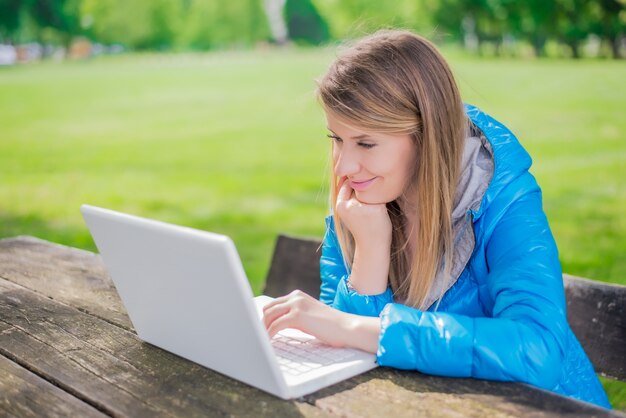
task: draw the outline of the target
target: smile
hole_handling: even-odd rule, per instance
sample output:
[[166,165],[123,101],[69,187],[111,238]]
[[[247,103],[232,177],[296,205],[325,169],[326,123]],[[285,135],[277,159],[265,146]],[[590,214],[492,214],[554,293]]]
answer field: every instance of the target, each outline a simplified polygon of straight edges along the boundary
[[364,190],[378,178],[376,177],[373,178],[368,180],[362,181],[357,181],[351,180],[350,183],[350,187],[356,191],[362,191]]

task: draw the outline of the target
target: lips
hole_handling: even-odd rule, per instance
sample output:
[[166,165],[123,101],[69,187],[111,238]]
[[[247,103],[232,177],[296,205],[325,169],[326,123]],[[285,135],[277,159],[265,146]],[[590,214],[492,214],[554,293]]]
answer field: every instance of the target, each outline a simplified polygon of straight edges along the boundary
[[361,181],[350,180],[350,187],[355,190],[358,191],[362,191],[369,187],[377,178],[377,177],[372,178],[367,180]]

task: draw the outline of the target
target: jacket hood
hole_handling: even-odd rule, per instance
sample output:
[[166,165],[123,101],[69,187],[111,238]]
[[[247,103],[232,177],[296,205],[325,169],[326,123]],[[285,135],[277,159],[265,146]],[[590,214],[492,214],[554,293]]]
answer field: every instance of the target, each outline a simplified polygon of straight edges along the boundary
[[491,156],[494,166],[492,170],[493,174],[487,189],[483,196],[479,205],[471,208],[474,219],[478,219],[493,200],[504,187],[522,174],[528,171],[532,164],[532,158],[521,145],[513,133],[505,126],[474,106],[464,105],[468,117],[483,139],[481,141]]

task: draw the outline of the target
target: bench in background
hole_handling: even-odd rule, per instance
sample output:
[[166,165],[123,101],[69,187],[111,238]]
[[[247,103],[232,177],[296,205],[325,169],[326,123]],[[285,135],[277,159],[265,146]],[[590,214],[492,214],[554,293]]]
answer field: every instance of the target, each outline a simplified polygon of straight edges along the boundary
[[[563,274],[567,306],[567,315],[570,326],[581,343],[598,373],[617,380],[626,381],[626,286],[608,284]],[[299,289],[319,299],[321,279],[319,274],[321,249],[321,242],[313,239],[305,239],[279,235],[276,244],[270,268],[266,280],[264,294],[274,297],[281,296],[294,290]]]

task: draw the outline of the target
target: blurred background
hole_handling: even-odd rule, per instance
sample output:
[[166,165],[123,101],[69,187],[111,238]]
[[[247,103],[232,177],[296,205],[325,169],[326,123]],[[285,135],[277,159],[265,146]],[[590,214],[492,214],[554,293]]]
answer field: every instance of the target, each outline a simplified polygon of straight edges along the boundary
[[[386,27],[409,28],[437,43],[453,68],[465,101],[476,105],[509,126],[534,158],[532,170],[543,190],[544,206],[556,239],[565,273],[626,285],[626,0],[397,0],[389,3],[370,0],[47,0],[0,0],[0,238],[25,234],[95,252],[94,245],[80,215],[79,205],[86,203],[230,235],[236,242],[255,293],[261,292],[277,233],[322,238],[327,210],[329,144],[323,114],[313,97],[314,79],[322,75],[343,42]],[[626,410],[625,385],[603,380],[614,405]]]
[[384,26],[402,27],[433,35],[435,41],[460,43],[467,50],[483,55],[528,57],[532,56],[573,57],[624,57],[626,45],[625,34],[626,17],[625,0],[531,0],[522,2],[513,0],[396,0],[391,5],[371,0],[237,0],[226,3],[206,0],[135,0],[131,2],[120,0],[0,0],[0,42],[16,47],[16,60],[22,62],[49,57],[60,59],[67,57],[74,58],[127,51],[180,51],[260,47],[268,43],[279,44],[318,45],[367,33]]

